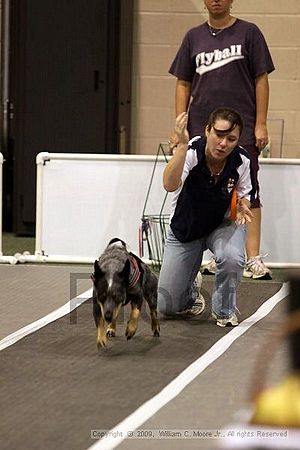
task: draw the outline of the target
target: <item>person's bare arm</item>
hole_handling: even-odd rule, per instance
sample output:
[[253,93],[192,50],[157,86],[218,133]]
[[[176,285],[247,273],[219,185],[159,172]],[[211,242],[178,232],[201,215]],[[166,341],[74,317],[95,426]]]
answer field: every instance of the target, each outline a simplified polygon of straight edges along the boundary
[[176,117],[177,117],[182,113],[187,111],[190,99],[191,89],[191,83],[183,80],[178,79],[176,83],[175,100],[175,109]]
[[259,150],[261,150],[267,145],[268,141],[267,118],[268,107],[269,99],[269,91],[268,74],[264,73],[255,79],[256,91],[256,120],[255,131],[256,145]]
[[184,166],[187,150],[187,144],[178,144],[172,158],[168,163],[164,171],[163,178],[163,184],[166,191],[171,192],[175,191],[180,186],[181,182],[181,178]]

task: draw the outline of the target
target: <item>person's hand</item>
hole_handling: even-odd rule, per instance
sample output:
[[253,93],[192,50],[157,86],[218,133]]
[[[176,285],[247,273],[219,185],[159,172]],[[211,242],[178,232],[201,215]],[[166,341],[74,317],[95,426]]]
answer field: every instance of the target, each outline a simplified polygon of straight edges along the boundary
[[251,223],[253,217],[253,213],[251,211],[250,206],[250,202],[246,199],[242,198],[238,200],[237,205],[237,210],[236,223],[239,225],[249,223]]
[[169,147],[170,155],[172,155],[178,144],[188,144],[189,140],[189,135],[186,127],[187,127],[188,116],[186,112],[184,112],[179,115],[176,118],[175,122],[174,131],[170,138],[169,143]]
[[256,142],[255,144],[259,151],[263,150],[268,143],[268,135],[267,126],[264,124],[256,124],[254,132],[255,134]]
[[176,117],[175,123],[174,132],[177,136],[178,143],[176,144],[188,144],[189,140],[189,135],[187,130],[187,126],[188,116],[186,112],[182,113]]
[[174,150],[178,144],[179,143],[178,136],[174,131],[170,138],[169,143],[169,151],[170,155],[172,155]]

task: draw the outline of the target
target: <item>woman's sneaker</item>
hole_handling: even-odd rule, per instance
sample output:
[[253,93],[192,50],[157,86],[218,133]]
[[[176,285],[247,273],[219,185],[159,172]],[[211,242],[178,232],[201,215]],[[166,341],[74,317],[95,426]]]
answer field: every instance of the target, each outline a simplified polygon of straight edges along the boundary
[[246,264],[244,271],[243,276],[247,278],[260,279],[266,280],[267,279],[272,279],[271,271],[268,269],[264,263],[261,255],[259,255],[249,259]]
[[198,297],[192,307],[186,309],[181,313],[183,313],[188,316],[195,316],[199,315],[203,313],[205,309],[205,301],[202,295],[200,293],[200,297]]
[[213,318],[216,319],[216,324],[221,327],[234,327],[238,325],[238,320],[236,314],[234,314],[229,318],[218,318],[215,313],[212,313]]
[[216,263],[214,255],[207,264],[202,266],[201,268],[201,272],[204,274],[208,274],[212,275],[216,273]]
[[202,276],[200,272],[199,271],[195,279],[197,292],[196,297],[196,299],[194,303],[191,307],[187,308],[183,311],[177,314],[184,314],[188,316],[195,316],[199,315],[203,313],[205,309],[205,302],[204,298],[201,293],[202,280]]

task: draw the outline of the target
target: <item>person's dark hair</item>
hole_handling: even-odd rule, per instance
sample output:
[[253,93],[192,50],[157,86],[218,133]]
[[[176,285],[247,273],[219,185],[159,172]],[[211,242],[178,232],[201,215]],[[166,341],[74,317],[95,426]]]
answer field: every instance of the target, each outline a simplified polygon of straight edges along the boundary
[[230,132],[237,126],[239,127],[240,135],[242,134],[244,123],[243,125],[243,120],[239,113],[236,111],[230,108],[225,107],[221,107],[216,109],[210,114],[207,126],[209,132],[213,126],[214,127],[215,122],[220,119],[228,121],[231,125],[229,129],[228,130],[224,130],[224,134],[226,134]]

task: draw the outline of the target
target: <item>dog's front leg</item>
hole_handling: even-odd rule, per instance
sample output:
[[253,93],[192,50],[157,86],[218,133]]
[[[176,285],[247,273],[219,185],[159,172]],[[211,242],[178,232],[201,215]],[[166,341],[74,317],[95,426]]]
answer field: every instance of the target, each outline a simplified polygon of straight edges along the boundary
[[103,317],[103,313],[97,300],[97,298],[94,294],[93,299],[93,313],[95,324],[97,328],[97,340],[96,340],[98,348],[101,346],[102,348],[106,345],[105,326],[104,320]]
[[113,315],[113,319],[111,323],[108,325],[106,333],[107,337],[115,337],[116,333],[116,326],[117,320],[122,304],[119,304],[115,310]]
[[113,321],[108,325],[106,333],[107,337],[112,338],[110,337],[115,337],[116,333],[116,320]]
[[131,304],[132,309],[131,312],[129,320],[128,320],[126,329],[125,334],[128,340],[132,338],[136,332],[138,323],[138,319],[140,314],[140,310],[137,305],[133,304]]
[[97,344],[98,348],[101,347],[105,347],[107,342],[107,339],[105,327],[105,323],[103,318],[101,315],[97,329]]

